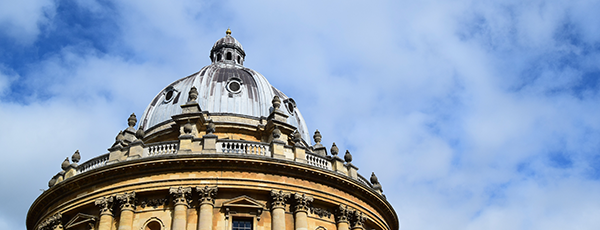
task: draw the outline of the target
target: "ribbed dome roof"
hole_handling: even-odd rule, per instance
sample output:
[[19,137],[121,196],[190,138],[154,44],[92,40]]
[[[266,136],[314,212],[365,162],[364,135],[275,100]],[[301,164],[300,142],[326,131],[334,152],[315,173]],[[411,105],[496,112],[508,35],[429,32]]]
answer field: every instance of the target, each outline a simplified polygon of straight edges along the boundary
[[[172,116],[182,113],[181,105],[188,102],[188,93],[194,85],[197,89],[199,94],[197,99],[202,111],[207,111],[214,114],[219,113],[234,114],[253,117],[268,117],[272,109],[272,100],[275,95],[279,96],[282,102],[280,109],[289,116],[287,122],[297,128],[306,142],[311,143],[307,127],[301,113],[296,107],[295,101],[271,85],[263,75],[234,61],[223,60],[219,61],[215,58],[211,58],[213,63],[202,68],[199,72],[178,80],[165,87],[152,101],[145,111],[140,124],[145,130],[164,122],[170,120]],[[228,34],[223,38],[218,40],[211,51],[211,57],[215,57],[214,53],[234,52],[234,55],[244,55],[241,44]]]

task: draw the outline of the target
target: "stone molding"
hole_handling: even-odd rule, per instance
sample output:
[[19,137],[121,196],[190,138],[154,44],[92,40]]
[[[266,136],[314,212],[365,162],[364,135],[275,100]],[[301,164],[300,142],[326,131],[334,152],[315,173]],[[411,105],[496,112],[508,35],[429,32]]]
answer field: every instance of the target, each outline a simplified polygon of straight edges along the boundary
[[46,219],[38,226],[37,230],[54,230],[63,229],[62,222],[62,214],[59,212],[54,215],[49,217]]

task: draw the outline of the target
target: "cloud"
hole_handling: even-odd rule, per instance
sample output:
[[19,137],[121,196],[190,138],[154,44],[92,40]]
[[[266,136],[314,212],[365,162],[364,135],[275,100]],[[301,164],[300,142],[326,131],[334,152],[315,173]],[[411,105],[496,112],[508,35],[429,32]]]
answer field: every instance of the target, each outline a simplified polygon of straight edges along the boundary
[[40,25],[48,23],[54,12],[54,2],[49,0],[26,0],[24,1],[3,1],[0,5],[0,28],[4,34],[13,39],[16,43],[25,44],[29,44],[36,40],[37,36],[40,32]]
[[[10,9],[29,9],[30,15],[0,14],[0,30],[12,38],[25,38],[41,52],[27,51],[34,57],[15,60],[0,55],[0,121],[3,152],[2,183],[12,184],[27,178],[23,195],[14,200],[15,191],[4,190],[0,213],[0,225],[21,226],[27,208],[67,156],[79,148],[85,160],[105,152],[131,112],[141,113],[154,95],[171,82],[194,72],[209,63],[208,54],[213,44],[229,26],[248,54],[245,65],[263,74],[276,87],[295,99],[311,130],[320,129],[325,147],[335,142],[341,151],[350,150],[360,173],[366,176],[375,171],[389,200],[397,211],[404,229],[593,229],[597,226],[599,162],[600,137],[598,67],[598,3],[591,1],[460,1],[448,2],[431,0],[414,2],[268,2],[183,2],[167,3],[140,1],[116,2],[79,2],[71,11],[59,10],[58,16],[52,14],[53,3],[36,2],[29,5],[13,5]],[[94,18],[94,27],[69,20],[71,14]],[[50,29],[39,37],[41,24],[55,25],[62,31]],[[32,167],[39,169],[13,178],[13,172]],[[61,32],[75,37],[67,39],[56,34]],[[13,25],[22,25],[19,33]],[[51,42],[61,45],[48,48]]]

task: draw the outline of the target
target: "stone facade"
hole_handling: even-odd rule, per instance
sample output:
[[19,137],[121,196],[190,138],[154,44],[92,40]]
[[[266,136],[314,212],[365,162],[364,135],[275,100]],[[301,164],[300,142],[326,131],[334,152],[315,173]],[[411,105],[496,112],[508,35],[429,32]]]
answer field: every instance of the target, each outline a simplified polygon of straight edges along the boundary
[[[172,115],[170,119],[150,127],[134,129],[138,119],[133,113],[127,120],[128,127],[118,134],[108,152],[78,165],[81,156],[78,150],[72,157],[73,164],[67,158],[61,166],[62,170],[51,178],[48,189],[32,204],[27,217],[27,229],[32,230],[60,229],[89,230],[162,230],[166,229],[181,230],[344,230],[357,229],[394,230],[399,228],[397,215],[383,194],[381,185],[373,173],[368,181],[357,172],[358,168],[351,163],[352,156],[347,150],[343,159],[337,156],[339,149],[334,143],[329,154],[321,142],[322,134],[316,130],[312,146],[300,132],[297,124],[288,122],[289,114],[281,111],[284,104],[277,96],[258,102],[270,104],[268,117],[255,117],[247,114],[219,113],[203,110],[197,100],[203,93],[191,86],[180,113]],[[245,54],[237,41],[228,33],[225,39],[220,39],[211,52],[214,63],[221,60],[214,56],[233,49],[235,55]],[[237,64],[243,64],[243,56]]]

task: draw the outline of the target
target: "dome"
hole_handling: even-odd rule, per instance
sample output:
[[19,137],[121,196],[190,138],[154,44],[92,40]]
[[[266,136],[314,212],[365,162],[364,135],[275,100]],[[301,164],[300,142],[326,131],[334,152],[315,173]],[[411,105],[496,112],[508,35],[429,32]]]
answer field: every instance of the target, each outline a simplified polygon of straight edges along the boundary
[[310,138],[305,121],[297,107],[295,101],[271,85],[263,75],[242,65],[245,55],[240,43],[228,33],[216,42],[211,51],[212,64],[204,67],[198,72],[178,80],[165,87],[152,101],[143,114],[140,125],[144,130],[171,120],[171,116],[183,113],[181,106],[188,102],[188,93],[193,86],[198,90],[198,103],[202,111],[206,111],[212,114],[228,114],[255,118],[268,117],[273,109],[271,100],[278,95],[282,103],[280,110],[288,116],[287,123],[297,128],[306,143],[310,143]]

